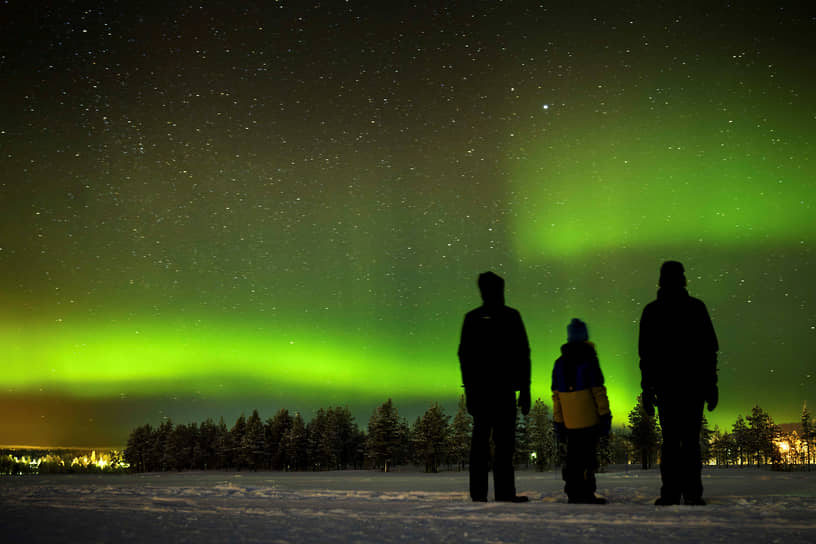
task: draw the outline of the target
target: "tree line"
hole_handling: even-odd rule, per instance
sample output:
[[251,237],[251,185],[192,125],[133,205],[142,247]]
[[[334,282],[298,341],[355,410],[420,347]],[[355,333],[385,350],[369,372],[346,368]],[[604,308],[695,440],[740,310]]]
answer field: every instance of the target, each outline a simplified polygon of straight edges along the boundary
[[[264,422],[256,409],[248,418],[242,414],[230,428],[221,417],[217,423],[210,418],[200,423],[174,425],[168,418],[157,427],[146,424],[133,429],[128,438],[124,457],[134,471],[209,470],[261,470],[314,471],[368,468],[388,471],[399,465],[413,464],[424,468],[425,472],[437,472],[443,467],[462,470],[468,465],[473,420],[466,410],[464,397],[460,397],[456,414],[452,418],[436,402],[410,425],[390,399],[375,409],[365,430],[360,429],[348,407],[332,407],[318,410],[309,423],[305,421],[300,413],[282,409]],[[554,463],[556,449],[548,406],[539,400],[528,415],[519,418],[516,457],[517,463],[532,464],[543,470]]]
[[[197,423],[174,425],[168,418],[157,427],[146,424],[135,428],[129,436],[123,458],[136,471],[225,470],[259,470],[312,471],[358,469],[392,470],[396,466],[414,464],[429,472],[437,472],[443,468],[464,470],[469,460],[472,420],[466,410],[464,397],[460,397],[457,410],[452,418],[436,402],[410,425],[390,399],[375,409],[363,431],[347,407],[332,407],[318,410],[308,423],[300,413],[282,409],[264,422],[256,409],[248,418],[242,414],[230,428],[221,417],[217,423],[210,419]],[[710,428],[705,420],[700,437],[704,463],[712,459],[722,465],[781,463],[779,443],[783,438],[770,416],[757,406],[749,417],[738,419],[730,433]],[[600,466],[637,462],[647,469],[659,461],[660,431],[657,418],[646,417],[639,399],[626,424],[600,441],[598,460]],[[517,467],[533,467],[541,472],[561,463],[563,452],[555,438],[549,406],[538,398],[528,415],[517,417],[515,463]],[[802,435],[795,440],[796,450],[805,452],[802,462],[813,462],[815,424],[805,408]]]
[[97,473],[124,472],[129,468],[123,458],[122,452],[115,450],[101,451],[97,454],[96,450],[89,452],[75,449],[57,448],[46,450],[39,448],[9,448],[0,450],[0,475],[46,474],[51,473]]
[[[816,462],[816,422],[805,404],[800,421],[800,428],[785,432],[764,409],[758,406],[753,407],[750,416],[739,415],[729,431],[722,431],[717,425],[712,431],[704,415],[700,438],[700,444],[703,463],[724,466],[771,465],[775,467],[787,467],[794,464],[810,466]],[[661,433],[657,418],[647,416],[644,412],[640,397],[638,403],[628,415],[628,436],[635,458],[645,469],[657,463],[661,444]]]

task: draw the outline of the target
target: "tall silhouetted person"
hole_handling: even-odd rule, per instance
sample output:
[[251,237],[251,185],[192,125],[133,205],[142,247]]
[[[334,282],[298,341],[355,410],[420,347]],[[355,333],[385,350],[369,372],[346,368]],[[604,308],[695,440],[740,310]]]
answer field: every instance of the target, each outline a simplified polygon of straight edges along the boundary
[[702,301],[689,295],[686,289],[687,282],[682,264],[675,261],[667,261],[661,266],[657,299],[644,308],[640,322],[639,349],[644,408],[650,416],[654,416],[654,406],[658,409],[663,441],[661,463],[662,488],[660,497],[655,504],[662,505],[684,504],[705,505],[702,496],[700,434],[704,404],[712,411],[718,403],[717,368],[718,341],[706,307]]
[[478,284],[484,304],[467,313],[464,320],[458,353],[468,412],[473,416],[473,427],[469,471],[469,485],[471,498],[475,501],[487,501],[491,432],[495,450],[493,462],[495,500],[499,501],[524,502],[529,498],[516,495],[514,479],[513,455],[515,446],[516,392],[520,392],[518,403],[524,415],[530,411],[530,351],[526,331],[519,312],[505,305],[504,294],[504,279],[491,272],[479,275]]

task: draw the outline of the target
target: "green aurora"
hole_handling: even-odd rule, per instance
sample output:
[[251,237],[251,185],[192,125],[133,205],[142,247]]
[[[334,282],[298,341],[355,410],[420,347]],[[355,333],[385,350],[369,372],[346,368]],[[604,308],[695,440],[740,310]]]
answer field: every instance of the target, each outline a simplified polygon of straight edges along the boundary
[[[777,106],[785,96],[753,98],[740,81],[735,89],[721,89],[741,106],[734,111],[707,99],[702,89],[686,88],[685,93],[699,98],[668,115],[653,105],[657,98],[642,92],[643,107],[612,103],[606,105],[612,112],[585,119],[555,119],[542,137],[534,138],[520,152],[525,156],[512,171],[512,184],[521,200],[515,206],[515,250],[524,257],[576,257],[616,248],[684,248],[702,245],[749,250],[804,243],[812,233],[813,195],[812,137],[790,120],[812,118],[811,107]],[[566,137],[554,140],[552,132]]]
[[391,397],[409,421],[437,400],[452,414],[461,390],[456,354],[463,313],[480,303],[475,277],[492,269],[507,279],[507,303],[521,311],[531,340],[534,396],[549,402],[550,373],[572,316],[586,320],[605,374],[615,425],[623,424],[639,393],[637,330],[641,310],[655,295],[660,262],[673,258],[686,264],[690,293],[707,303],[720,341],[721,406],[707,418],[724,429],[758,403],[779,422],[798,421],[804,401],[816,406],[813,136],[816,125],[812,20],[791,11],[780,15],[767,6],[701,13],[687,7],[671,13],[609,7],[547,9],[512,6],[404,12],[395,27],[391,14],[352,5],[342,9],[286,5],[270,14],[223,6],[198,14],[166,6],[147,17],[134,5],[117,14],[59,9],[35,23],[21,10],[16,32],[2,38],[13,53],[2,64],[8,85],[0,92],[9,112],[0,127],[0,206],[0,344],[3,348],[0,443],[83,445],[123,444],[130,427],[146,422],[232,419],[257,407],[266,418],[282,407],[310,414],[320,407],[348,404],[363,427],[376,406]]

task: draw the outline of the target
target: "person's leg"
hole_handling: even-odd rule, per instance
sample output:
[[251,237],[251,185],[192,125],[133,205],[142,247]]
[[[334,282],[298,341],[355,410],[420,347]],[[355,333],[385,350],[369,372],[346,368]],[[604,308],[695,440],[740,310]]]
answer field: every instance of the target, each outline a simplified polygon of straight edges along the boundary
[[686,504],[702,504],[703,487],[701,477],[702,461],[701,456],[700,435],[704,405],[702,401],[691,401],[686,409],[682,423],[681,450],[681,471],[683,499]]
[[680,457],[681,451],[681,440],[682,432],[680,428],[682,423],[679,419],[679,408],[673,403],[663,401],[658,407],[663,442],[661,450],[661,457],[660,468],[662,483],[660,500],[658,498],[658,504],[679,504],[681,496],[681,461]]
[[566,430],[566,455],[563,461],[562,472],[562,476],[565,483],[564,490],[569,502],[574,502],[579,499],[581,491],[581,487],[580,448],[579,440],[574,430]]
[[587,498],[594,499],[597,486],[596,481],[596,474],[598,466],[597,457],[597,450],[598,436],[596,428],[588,428],[584,434],[584,451],[583,455],[584,477],[584,493]]
[[473,422],[471,446],[469,465],[469,489],[472,500],[477,501],[486,501],[488,490],[488,469],[490,449],[490,445],[491,423],[489,418],[483,416],[475,417],[474,415]]
[[596,484],[595,473],[597,467],[596,454],[596,434],[595,429],[581,429],[568,431],[568,449],[565,474],[566,483],[565,490],[570,502],[581,503],[592,502],[595,497]]
[[516,497],[516,490],[514,480],[514,473],[513,458],[515,447],[515,430],[516,416],[515,395],[512,395],[512,402],[508,401],[499,406],[495,415],[495,422],[493,430],[493,439],[495,447],[495,456],[493,465],[495,494],[496,500],[510,500]]

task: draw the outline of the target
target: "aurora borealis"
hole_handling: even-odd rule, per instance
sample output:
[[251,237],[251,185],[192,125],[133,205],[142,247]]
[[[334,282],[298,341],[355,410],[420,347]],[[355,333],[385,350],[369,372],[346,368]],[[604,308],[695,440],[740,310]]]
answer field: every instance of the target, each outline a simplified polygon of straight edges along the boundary
[[454,7],[354,1],[318,3],[282,2],[177,2],[6,3],[2,42],[0,218],[0,444],[121,445],[132,426],[168,417],[180,422],[259,411],[266,418],[282,407],[309,413],[321,406],[349,404],[360,425],[388,397],[410,418],[436,400],[452,410],[460,390],[456,353],[463,313],[479,304],[476,276],[489,268],[506,278],[508,304],[522,312],[532,347],[533,394],[549,401],[550,374],[570,317],[583,318],[597,347],[616,424],[623,423],[639,391],[637,325],[643,306],[654,298],[660,262],[672,258],[685,263],[691,294],[705,300],[720,339],[720,407],[708,419],[724,428],[758,403],[779,422],[798,421],[803,402],[816,407],[816,331],[814,241],[814,135],[816,131],[816,21],[804,6],[769,3],[726,6],[582,3],[557,8],[534,2],[481,2]]

